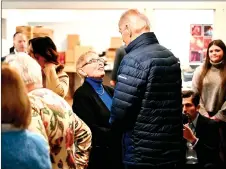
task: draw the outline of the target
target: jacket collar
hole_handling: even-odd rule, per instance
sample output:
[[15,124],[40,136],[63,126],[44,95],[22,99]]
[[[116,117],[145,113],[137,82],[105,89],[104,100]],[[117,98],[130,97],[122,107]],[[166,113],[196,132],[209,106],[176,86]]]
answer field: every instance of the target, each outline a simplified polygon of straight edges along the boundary
[[126,50],[126,53],[128,53],[138,48],[143,45],[147,45],[152,44],[159,43],[154,33],[152,32],[146,32],[148,33],[144,33],[139,36],[128,45],[125,50]]
[[24,129],[16,127],[14,125],[10,124],[2,124],[1,126],[2,132],[7,132],[16,131],[20,131]]

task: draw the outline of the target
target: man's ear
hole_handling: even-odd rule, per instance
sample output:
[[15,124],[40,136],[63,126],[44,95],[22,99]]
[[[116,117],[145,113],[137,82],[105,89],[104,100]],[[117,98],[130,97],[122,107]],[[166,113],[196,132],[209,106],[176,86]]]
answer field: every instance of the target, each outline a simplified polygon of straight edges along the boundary
[[128,25],[126,25],[126,28],[129,33],[130,39],[132,36],[132,31]]
[[85,72],[80,68],[79,70],[78,68],[78,73],[85,77],[87,77],[87,73]]

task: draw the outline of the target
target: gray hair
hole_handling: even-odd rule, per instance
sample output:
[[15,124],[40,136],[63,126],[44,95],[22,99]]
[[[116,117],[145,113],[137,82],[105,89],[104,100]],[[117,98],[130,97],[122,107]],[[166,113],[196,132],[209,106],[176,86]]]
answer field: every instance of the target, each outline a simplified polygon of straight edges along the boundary
[[27,54],[23,52],[18,52],[20,53],[12,54],[7,56],[4,62],[8,63],[8,64],[16,69],[19,74],[26,85],[34,84],[37,85],[42,85],[42,74],[40,65],[38,64],[36,60],[35,60]]
[[136,33],[141,33],[139,32],[146,31],[144,32],[148,31],[149,33],[150,29],[150,22],[147,16],[139,11],[140,10],[134,9],[130,9],[125,12],[124,12],[120,18],[119,25],[123,24],[122,23],[126,24],[124,23],[129,23],[133,28]]

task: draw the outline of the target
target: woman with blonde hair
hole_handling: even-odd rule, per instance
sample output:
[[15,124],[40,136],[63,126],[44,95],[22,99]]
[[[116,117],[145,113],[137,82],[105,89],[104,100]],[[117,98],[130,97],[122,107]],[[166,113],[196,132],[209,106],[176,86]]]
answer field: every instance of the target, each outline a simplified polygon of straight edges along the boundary
[[104,59],[100,58],[94,51],[90,51],[80,56],[77,61],[76,71],[82,79],[83,82],[81,87],[76,90],[73,97],[73,103],[72,107],[74,112],[88,125],[92,132],[92,148],[88,165],[88,169],[122,169],[121,148],[121,134],[112,130],[109,123],[110,113],[113,93],[113,89],[103,84],[103,78],[105,74],[104,65]]
[[31,109],[30,102],[28,98],[26,89],[24,83],[17,72],[12,68],[6,64],[3,63],[1,73],[2,84],[1,96],[2,100],[1,111],[2,132],[1,130],[2,156],[1,164],[2,162],[2,168],[7,169],[17,168],[18,169],[30,169],[28,168],[37,169],[50,169],[52,168],[50,160],[48,143],[46,141],[43,136],[29,131],[27,129],[31,121]]

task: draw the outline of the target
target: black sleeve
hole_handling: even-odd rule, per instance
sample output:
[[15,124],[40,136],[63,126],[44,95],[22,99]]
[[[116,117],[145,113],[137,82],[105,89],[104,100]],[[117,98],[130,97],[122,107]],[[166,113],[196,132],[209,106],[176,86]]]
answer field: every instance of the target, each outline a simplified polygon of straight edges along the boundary
[[122,60],[124,56],[125,55],[126,55],[125,49],[122,47],[118,49],[117,49],[115,58],[114,65],[112,72],[112,78],[111,79],[115,81],[117,80],[117,75],[118,69]]
[[[207,137],[199,138],[199,139],[196,146],[195,145],[195,149],[198,149],[196,150],[205,154],[207,159],[209,158],[209,160],[214,160],[215,156],[217,160],[218,156],[219,158],[219,147],[220,139],[219,126],[217,122],[213,121],[212,121],[207,124],[209,126],[205,128],[207,130],[202,132],[208,132],[206,136]],[[211,157],[208,157],[209,156]]]

